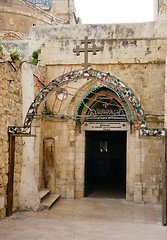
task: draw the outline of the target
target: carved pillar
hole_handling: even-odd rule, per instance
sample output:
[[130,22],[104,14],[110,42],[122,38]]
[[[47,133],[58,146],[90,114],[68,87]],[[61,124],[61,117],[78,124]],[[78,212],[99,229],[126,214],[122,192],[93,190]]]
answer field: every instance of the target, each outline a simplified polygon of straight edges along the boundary
[[136,131],[136,141],[135,152],[136,150],[135,156],[136,154],[135,163],[135,174],[134,191],[134,202],[139,203],[141,203],[143,200],[143,185],[141,181],[141,174],[143,173],[141,173],[142,151],[143,150],[141,144],[141,139],[138,138],[138,131]]
[[[24,210],[29,209],[37,210],[39,206],[40,202],[39,198],[38,191],[37,183],[35,177],[35,169],[36,165],[35,158],[35,148],[34,150],[35,139],[33,138],[23,138],[24,143],[23,152],[23,159],[21,175],[21,180],[19,194],[19,208]],[[23,106],[23,121],[24,119],[29,108],[29,107],[34,99],[34,84],[33,73],[31,68],[27,63],[23,63],[22,66],[22,84]]]
[[39,198],[37,185],[35,177],[35,165],[34,146],[34,139],[32,138],[24,138],[24,141],[26,148],[23,149],[23,162],[21,175],[21,179],[19,195],[19,209],[26,210],[33,209],[31,210],[36,210],[39,208],[40,200]]
[[68,175],[67,184],[66,197],[72,199],[75,197],[75,133],[76,125],[74,121],[70,121],[68,122],[69,134],[69,151],[68,168],[68,172],[67,177]]

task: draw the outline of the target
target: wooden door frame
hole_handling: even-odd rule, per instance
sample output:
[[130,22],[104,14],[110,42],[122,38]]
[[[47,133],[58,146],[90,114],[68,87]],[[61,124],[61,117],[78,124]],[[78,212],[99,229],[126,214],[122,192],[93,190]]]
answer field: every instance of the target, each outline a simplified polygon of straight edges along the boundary
[[15,138],[18,137],[35,137],[36,135],[29,134],[25,133],[19,133],[13,134],[9,133],[8,135],[9,153],[8,173],[8,177],[7,192],[7,203],[6,212],[6,216],[11,216],[13,212],[13,195],[14,177],[14,173],[15,167],[14,169],[15,161]]
[[13,201],[13,190],[14,176],[14,172],[15,156],[15,137],[17,137],[13,134],[9,134],[9,161],[8,172],[8,176],[7,193],[7,203],[6,214],[7,216],[11,216],[12,215]]

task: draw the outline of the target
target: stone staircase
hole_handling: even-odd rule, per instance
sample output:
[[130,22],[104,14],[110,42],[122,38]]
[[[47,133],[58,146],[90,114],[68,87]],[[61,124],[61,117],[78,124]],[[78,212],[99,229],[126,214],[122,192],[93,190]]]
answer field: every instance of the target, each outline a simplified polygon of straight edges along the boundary
[[56,194],[51,194],[51,193],[50,189],[42,188],[44,189],[40,189],[39,191],[40,201],[41,202],[40,205],[40,210],[46,210],[44,209],[48,210],[53,206],[58,199],[59,199],[60,195]]

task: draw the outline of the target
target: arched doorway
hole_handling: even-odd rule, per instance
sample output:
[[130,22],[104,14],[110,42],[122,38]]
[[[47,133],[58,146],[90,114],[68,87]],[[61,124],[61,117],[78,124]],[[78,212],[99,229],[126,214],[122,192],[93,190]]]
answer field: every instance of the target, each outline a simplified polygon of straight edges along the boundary
[[85,127],[85,163],[84,186],[84,197],[98,197],[121,198],[126,198],[126,147],[128,126],[136,120],[133,109],[128,105],[126,99],[118,97],[111,87],[102,85],[94,88],[85,96],[78,108],[78,121]]

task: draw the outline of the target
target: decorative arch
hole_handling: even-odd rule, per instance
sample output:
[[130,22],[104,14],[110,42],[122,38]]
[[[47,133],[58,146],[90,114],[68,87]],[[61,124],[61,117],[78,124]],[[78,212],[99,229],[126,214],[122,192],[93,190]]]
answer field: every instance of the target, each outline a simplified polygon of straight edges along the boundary
[[[146,118],[143,110],[141,106],[139,101],[132,90],[124,83],[109,73],[107,73],[95,70],[91,68],[90,69],[86,69],[76,70],[58,77],[50,82],[47,86],[42,89],[31,104],[26,116],[25,119],[23,127],[21,128],[14,127],[9,129],[9,131],[16,133],[20,132],[29,133],[31,129],[31,125],[35,115],[37,115],[38,110],[41,105],[45,102],[52,93],[58,89],[58,87],[73,81],[77,81],[79,79],[84,77],[88,79],[88,80],[91,79],[95,80],[100,83],[101,86],[104,86],[110,89],[116,93],[118,97],[123,99],[125,100],[128,107],[133,109],[141,128],[142,128],[143,134],[144,135],[148,135],[146,123]],[[94,89],[91,90],[94,91]]]
[[99,83],[103,85],[115,92],[118,96],[119,97],[125,100],[126,100],[127,104],[131,104],[131,105],[135,112],[138,120],[141,124],[146,124],[145,119],[145,115],[139,102],[130,88],[123,83],[118,79],[108,73],[101,72],[93,69],[81,69],[83,70],[78,70],[68,73],[53,80],[44,88],[43,88],[37,96],[34,101],[31,105],[26,116],[24,124],[25,127],[31,127],[31,124],[34,117],[37,114],[39,107],[42,103],[43,102],[47,100],[47,99],[52,93],[54,91],[60,86],[64,85],[68,82],[74,81],[80,78],[86,77],[87,78],[95,79],[101,82]]

